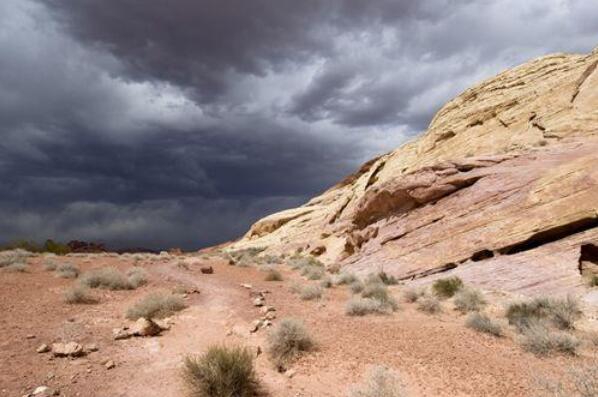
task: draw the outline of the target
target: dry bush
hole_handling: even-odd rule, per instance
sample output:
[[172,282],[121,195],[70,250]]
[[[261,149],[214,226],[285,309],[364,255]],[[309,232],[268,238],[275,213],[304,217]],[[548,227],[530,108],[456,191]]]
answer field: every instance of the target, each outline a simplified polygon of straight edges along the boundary
[[135,288],[130,282],[131,281],[115,268],[108,267],[106,268],[95,269],[85,273],[80,277],[80,282],[90,288],[100,288],[112,290],[127,290]]
[[57,269],[58,265],[58,263],[53,259],[46,259],[43,264],[43,266],[44,270],[49,271],[53,271]]
[[341,273],[335,277],[334,282],[335,285],[349,285],[353,283],[358,280],[356,276],[352,273],[347,272],[343,272]]
[[553,352],[560,352],[575,355],[580,342],[573,336],[563,332],[552,332],[543,324],[539,322],[530,323],[524,330],[520,342],[524,350],[531,352],[537,355],[547,355]]
[[26,263],[20,262],[16,262],[11,264],[4,267],[4,270],[7,272],[20,273],[24,273],[28,271],[28,266]]
[[393,311],[397,309],[398,305],[395,299],[391,295],[388,291],[387,287],[381,283],[375,283],[371,284],[366,284],[361,294],[362,298],[368,298],[379,301],[384,310],[388,310]]
[[77,283],[66,290],[64,294],[64,299],[66,303],[71,304],[90,304],[98,302],[94,297],[90,295],[88,287]]
[[314,346],[314,342],[304,324],[298,320],[290,318],[286,318],[281,320],[269,334],[267,340],[267,349],[269,356],[276,368],[280,371],[286,370],[287,366],[303,352],[311,350]]
[[487,303],[481,291],[471,288],[463,288],[455,295],[454,302],[455,308],[459,311],[463,313],[481,310]]
[[399,280],[395,277],[391,275],[389,275],[385,272],[384,271],[380,271],[377,276],[385,285],[397,285]]
[[310,280],[319,280],[323,278],[325,274],[325,270],[323,267],[315,266],[309,266],[302,268],[301,273],[301,274]]
[[350,288],[353,294],[357,294],[361,293],[364,289],[365,286],[363,282],[359,280],[356,280],[350,284]]
[[551,397],[594,397],[598,396],[598,362],[596,359],[590,363],[569,368],[567,372],[566,379],[558,381],[554,381],[550,379],[543,379],[538,381],[540,392],[540,396]]
[[147,272],[143,268],[139,267],[133,267],[128,270],[126,274],[129,283],[132,288],[135,289],[146,284],[147,284]]
[[266,274],[265,278],[263,279],[266,281],[282,281],[283,279],[283,277],[281,273],[277,270],[273,269],[269,269]]
[[370,370],[364,383],[351,391],[350,397],[403,397],[407,395],[397,374],[382,366],[376,366]]
[[319,267],[324,268],[324,264],[314,257],[310,256],[302,256],[296,255],[288,259],[287,263],[292,269],[296,270],[301,269],[305,267]]
[[261,389],[254,366],[253,355],[249,349],[238,347],[210,346],[205,353],[199,356],[187,356],[184,360],[182,376],[184,383],[190,397],[253,397],[261,394]]
[[345,314],[352,316],[362,316],[375,313],[378,314],[386,314],[391,313],[393,309],[388,306],[384,306],[380,301],[374,299],[368,298],[357,297],[353,296],[347,303],[345,309]]
[[191,269],[190,268],[189,266],[186,262],[182,261],[178,261],[175,266],[179,269],[187,271]]
[[435,281],[432,286],[433,291],[438,297],[443,298],[449,298],[453,296],[463,287],[463,283],[461,279],[457,277],[450,277],[448,278],[440,279]]
[[425,290],[423,289],[410,288],[410,289],[405,290],[402,295],[404,301],[410,303],[414,303],[418,301],[421,297],[425,296]]
[[140,318],[152,319],[168,317],[176,312],[180,311],[187,307],[184,301],[179,295],[175,295],[164,293],[151,293],[136,303],[127,310],[126,317],[131,320],[136,320]]
[[478,312],[474,312],[467,317],[466,323],[466,327],[470,328],[479,332],[487,333],[498,337],[502,335],[502,328],[499,322],[493,320],[486,315]]
[[333,283],[332,278],[329,276],[325,276],[320,282],[320,286],[327,289],[330,288],[332,288],[334,284]]
[[289,288],[289,290],[293,293],[298,294],[302,291],[303,287],[304,286],[300,283],[295,281],[293,282],[292,282]]
[[80,271],[78,267],[74,265],[69,263],[59,265],[56,269],[56,276],[61,278],[72,279],[79,277]]
[[321,287],[317,285],[313,285],[309,284],[311,285],[306,285],[302,287],[300,292],[299,295],[302,300],[311,300],[320,299],[322,296],[323,292]]
[[569,296],[565,299],[551,299],[543,297],[538,297],[528,301],[512,303],[507,307],[506,316],[509,320],[509,324],[516,326],[519,331],[525,330],[530,324],[535,323],[541,320],[548,319],[559,329],[573,329],[575,321],[581,316],[581,311],[579,308],[579,304],[575,298]]
[[422,297],[418,300],[417,310],[430,314],[435,314],[441,312],[442,308],[440,302],[436,297],[427,295]]
[[4,251],[0,252],[0,268],[7,267],[13,265],[21,264],[26,262],[28,257],[29,257],[33,254],[22,249],[13,249],[15,250]]

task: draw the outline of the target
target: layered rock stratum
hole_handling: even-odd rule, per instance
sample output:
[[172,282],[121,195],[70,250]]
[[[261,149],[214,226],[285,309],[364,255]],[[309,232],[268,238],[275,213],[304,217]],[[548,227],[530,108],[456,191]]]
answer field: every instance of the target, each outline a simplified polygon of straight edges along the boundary
[[255,223],[243,238],[231,245],[230,249],[260,247],[273,254],[303,253],[318,256],[326,265],[337,265],[361,273],[383,270],[401,279],[413,281],[454,274],[479,285],[529,294],[544,292],[565,293],[586,288],[583,274],[598,272],[598,255],[592,254],[598,243],[598,49],[588,55],[556,54],[543,57],[502,73],[467,90],[444,106],[435,116],[424,134],[393,151],[370,161],[344,180],[302,206],[268,216]]

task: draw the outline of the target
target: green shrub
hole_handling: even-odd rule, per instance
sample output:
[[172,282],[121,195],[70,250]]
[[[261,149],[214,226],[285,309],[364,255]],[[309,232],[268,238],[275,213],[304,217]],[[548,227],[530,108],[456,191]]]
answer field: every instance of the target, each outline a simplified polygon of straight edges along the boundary
[[432,296],[428,296],[426,295],[418,300],[417,310],[430,314],[434,314],[439,313],[442,309],[439,301],[436,297]]
[[95,269],[85,273],[80,277],[80,282],[90,288],[100,288],[112,290],[128,290],[134,288],[127,277],[126,277],[116,269],[111,267]]
[[267,351],[275,367],[280,371],[284,371],[290,363],[294,360],[303,352],[311,350],[314,346],[314,342],[303,323],[297,319],[286,318],[281,320],[277,326],[275,326],[268,336],[267,343]]
[[282,274],[277,270],[273,269],[269,269],[266,274],[265,278],[265,281],[282,281],[283,279]]
[[254,366],[252,353],[248,349],[239,347],[210,346],[204,354],[199,356],[188,356],[184,359],[182,377],[190,397],[253,397],[261,394],[261,389]]
[[468,316],[466,323],[467,327],[477,331],[487,333],[498,337],[502,335],[502,329],[501,325],[497,322],[492,320],[486,315],[478,312],[474,312]]
[[167,317],[186,308],[186,304],[180,296],[176,295],[161,293],[151,293],[139,301],[133,306],[127,310],[126,317],[131,320],[136,320],[140,318],[153,319]]
[[481,310],[487,303],[483,295],[479,290],[471,288],[462,288],[456,295],[454,299],[455,308],[463,313]]
[[368,373],[367,378],[364,384],[357,387],[351,391],[350,396],[353,397],[404,397],[408,395],[405,392],[398,376],[387,368],[382,366],[376,366]]
[[58,266],[57,265],[56,272],[56,276],[62,278],[73,279],[78,277],[80,272],[79,268],[78,267],[74,265],[69,263],[65,263]]
[[449,298],[455,295],[455,293],[463,287],[463,283],[461,279],[457,277],[446,278],[437,280],[433,283],[432,288],[434,292],[438,297],[443,298]]
[[88,304],[95,303],[98,301],[89,294],[89,289],[85,286],[77,283],[66,290],[64,295],[64,299],[66,303],[71,304]]
[[323,296],[322,295],[323,292],[321,287],[317,285],[307,285],[303,286],[299,294],[300,294],[300,298],[303,300],[312,300],[319,299]]
[[576,338],[566,333],[560,332],[552,332],[547,329],[546,326],[538,322],[529,323],[523,331],[523,335],[519,341],[524,349],[537,355],[546,355],[554,351],[575,355],[576,354],[576,350],[580,343]]
[[139,267],[132,267],[126,272],[128,282],[132,289],[135,289],[147,284],[148,280],[147,272],[143,268]]

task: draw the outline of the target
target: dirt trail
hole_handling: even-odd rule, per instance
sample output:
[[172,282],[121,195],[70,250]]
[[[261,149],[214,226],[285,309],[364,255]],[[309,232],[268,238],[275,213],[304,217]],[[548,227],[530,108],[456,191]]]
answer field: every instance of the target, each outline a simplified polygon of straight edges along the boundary
[[[256,290],[268,289],[267,304],[276,307],[278,318],[291,317],[303,319],[317,342],[317,349],[294,364],[295,376],[289,378],[274,371],[265,354],[260,355],[256,361],[259,375],[272,396],[290,397],[303,396],[346,396],[351,385],[360,381],[370,365],[381,364],[394,368],[400,373],[411,396],[532,396],[533,374],[557,376],[578,359],[563,356],[541,359],[522,351],[511,336],[499,339],[474,332],[464,327],[464,318],[448,308],[440,315],[431,317],[416,311],[413,305],[404,303],[398,312],[390,316],[347,317],[344,313],[344,305],[350,294],[346,286],[326,290],[324,300],[306,303],[288,290],[295,281],[307,282],[293,272],[284,270],[285,282],[266,282],[258,269],[229,266],[221,259],[209,260],[215,271],[212,275],[201,274],[199,267],[209,262],[195,257],[188,270],[176,265],[178,260],[142,264],[151,274],[150,284],[135,291],[115,292],[100,291],[100,304],[70,306],[61,302],[62,292],[72,281],[59,279],[41,269],[40,260],[34,260],[29,274],[1,273],[0,306],[3,315],[0,323],[5,337],[0,343],[0,396],[20,396],[42,384],[59,388],[65,396],[132,397],[183,396],[178,372],[184,355],[202,352],[209,344],[218,343],[265,346],[265,329],[246,337],[226,334],[234,325],[246,327],[261,315],[240,283],[251,283]],[[160,337],[113,341],[110,330],[126,323],[123,314],[128,306],[150,291],[172,288],[181,284],[198,287],[202,293],[188,296],[189,308],[173,317],[174,325]],[[36,345],[73,337],[81,343],[96,343],[101,351],[77,360],[54,359],[35,353]],[[125,269],[134,264],[117,258],[104,258],[91,261],[78,258],[67,260],[84,268],[112,265]],[[100,363],[106,359],[115,360],[116,368],[107,371]],[[27,334],[34,334],[36,339],[26,339]],[[393,287],[393,291],[398,297],[400,289]]]

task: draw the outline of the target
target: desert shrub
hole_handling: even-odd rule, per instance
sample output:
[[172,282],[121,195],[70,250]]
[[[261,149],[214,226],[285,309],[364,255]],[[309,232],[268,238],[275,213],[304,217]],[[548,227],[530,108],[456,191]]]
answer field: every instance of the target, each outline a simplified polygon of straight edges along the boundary
[[71,252],[71,250],[68,245],[53,241],[54,240],[47,240],[44,244],[43,251],[46,252],[53,253],[57,255],[65,255]]
[[443,298],[449,298],[455,295],[455,293],[463,287],[463,283],[461,279],[457,277],[446,278],[437,280],[433,283],[432,288],[434,292],[438,297]]
[[245,267],[249,266],[258,262],[257,256],[266,249],[265,247],[261,248],[255,247],[250,248],[242,249],[239,250],[228,252],[229,263],[241,267]]
[[267,340],[267,351],[273,363],[278,370],[282,371],[303,352],[308,351],[313,348],[314,343],[305,326],[301,321],[295,319],[285,318],[280,321],[269,334]]
[[325,275],[325,271],[323,267],[313,266],[307,266],[302,269],[301,274],[310,280],[320,280]]
[[24,273],[28,271],[28,266],[26,263],[20,262],[15,262],[3,268],[7,272],[20,273]]
[[76,266],[72,264],[69,263],[65,263],[60,265],[56,268],[56,276],[62,278],[73,279],[78,277],[80,272],[79,268]]
[[406,302],[411,303],[417,302],[419,298],[423,297],[425,294],[425,290],[423,289],[419,289],[411,288],[406,290],[405,290],[402,295],[403,298]]
[[58,263],[53,259],[46,259],[43,264],[43,266],[44,270],[49,271],[54,271],[57,269],[58,265]]
[[561,332],[552,332],[543,324],[539,322],[532,322],[534,323],[529,323],[523,331],[523,336],[520,338],[520,342],[524,350],[531,352],[537,355],[546,355],[554,351],[576,355],[576,350],[580,343],[574,336]]
[[358,294],[362,292],[364,288],[365,287],[363,282],[359,280],[356,280],[350,284],[350,288],[353,294]]
[[565,380],[554,381],[551,379],[542,379],[538,381],[540,392],[540,396],[551,397],[594,397],[598,396],[598,361],[595,360],[590,363],[569,368]]
[[549,319],[557,327],[561,329],[572,329],[576,320],[581,316],[581,312],[579,308],[579,304],[575,298],[569,296],[565,299],[550,299],[542,297],[535,298],[528,301],[511,303],[507,308],[506,315],[510,324],[515,326],[521,331],[528,327],[532,323],[538,322],[540,320]]
[[187,271],[191,269],[190,268],[189,266],[186,262],[182,261],[178,261],[175,266],[179,269]]
[[295,281],[293,282],[292,282],[289,288],[289,289],[292,293],[299,294],[303,288],[303,285]]
[[85,273],[80,277],[80,282],[90,288],[100,288],[114,290],[126,290],[135,288],[131,284],[128,278],[116,269],[111,267],[95,269]]
[[147,272],[143,268],[139,267],[132,267],[126,272],[128,282],[130,286],[134,289],[147,284]]
[[336,276],[334,280],[334,284],[337,285],[349,285],[356,281],[358,281],[357,277],[352,273],[346,272],[342,272]]
[[167,317],[187,307],[181,296],[158,292],[147,295],[127,310],[126,317],[131,320],[135,320],[141,318],[151,319]]
[[188,356],[184,358],[182,377],[190,397],[253,397],[260,394],[260,387],[254,366],[253,357],[249,349],[238,347],[210,346],[205,353],[199,356]]
[[292,269],[296,270],[301,269],[305,267],[319,267],[324,268],[324,264],[314,257],[310,256],[300,256],[296,255],[288,259],[288,264]]
[[598,286],[598,275],[593,275],[589,280],[589,285],[590,287],[594,287]]
[[323,288],[332,288],[334,284],[333,283],[332,278],[329,276],[325,276],[320,282],[320,286]]
[[467,317],[466,324],[467,327],[477,331],[487,333],[496,336],[502,336],[502,329],[501,325],[497,322],[491,319],[486,315],[478,312],[474,312]]
[[282,281],[283,279],[283,277],[281,273],[277,270],[273,269],[269,269],[266,274],[265,278],[265,281]]
[[299,294],[301,299],[304,300],[312,300],[319,299],[323,296],[322,295],[323,292],[321,287],[317,285],[310,285],[312,284],[303,286]]
[[89,289],[85,286],[77,283],[66,290],[64,294],[64,299],[66,303],[71,304],[86,304],[97,303],[96,299],[89,294]]
[[394,285],[398,284],[398,278],[397,280],[395,276],[389,275],[383,271],[380,271],[378,274],[378,278],[386,285]]
[[471,288],[463,288],[455,295],[454,302],[455,308],[463,313],[481,310],[487,303],[483,295],[479,290]]
[[12,265],[21,263],[25,263],[28,257],[32,255],[30,252],[20,249],[15,249],[13,250],[0,252],[0,268],[7,267]]
[[441,312],[442,308],[439,301],[436,297],[426,295],[419,299],[417,307],[418,310],[429,314],[435,314]]
[[353,389],[350,394],[350,397],[403,397],[407,395],[398,376],[387,368],[382,366],[376,366],[369,371],[365,383]]
[[345,314],[352,316],[362,316],[375,313],[378,314],[387,314],[393,310],[388,306],[384,306],[380,301],[373,299],[353,296],[347,303],[345,307]]
[[368,298],[373,299],[379,302],[384,306],[392,310],[396,310],[398,306],[395,299],[391,295],[388,291],[387,287],[383,284],[366,284],[360,295],[364,298]]

